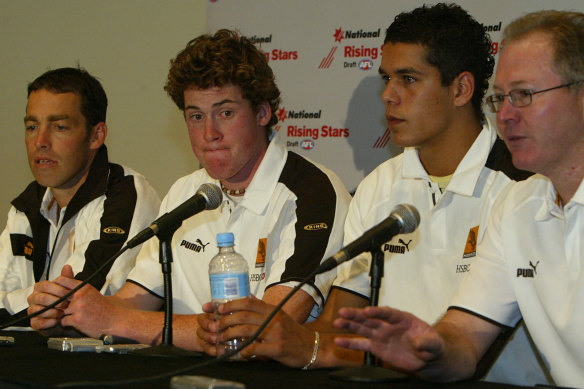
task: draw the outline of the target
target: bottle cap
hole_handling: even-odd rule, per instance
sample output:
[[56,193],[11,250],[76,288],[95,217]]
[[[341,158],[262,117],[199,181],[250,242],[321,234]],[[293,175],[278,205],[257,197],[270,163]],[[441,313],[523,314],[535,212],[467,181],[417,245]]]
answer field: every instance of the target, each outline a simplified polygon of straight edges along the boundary
[[229,232],[225,233],[219,233],[216,238],[217,240],[217,246],[220,247],[224,247],[233,246],[234,244],[234,237],[233,233]]

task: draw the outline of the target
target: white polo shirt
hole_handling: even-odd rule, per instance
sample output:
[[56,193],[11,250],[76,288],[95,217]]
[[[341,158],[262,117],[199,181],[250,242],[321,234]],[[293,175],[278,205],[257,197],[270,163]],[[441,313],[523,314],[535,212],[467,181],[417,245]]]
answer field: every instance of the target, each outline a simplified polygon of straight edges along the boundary
[[[432,182],[422,165],[415,148],[406,148],[403,154],[384,162],[362,181],[351,203],[345,226],[345,245],[361,236],[364,232],[388,217],[397,204],[406,203],[414,205],[419,211],[421,218],[420,226],[413,233],[397,236],[382,246],[385,255],[383,280],[379,295],[379,306],[386,305],[409,312],[430,323],[434,322],[444,314],[461,281],[468,272],[475,258],[476,244],[482,237],[488,214],[498,194],[512,179],[491,162],[511,164],[510,156],[505,148],[504,159],[488,157],[500,152],[504,146],[500,140],[496,141],[496,131],[487,123],[455,171],[445,191],[441,193],[437,183]],[[534,370],[539,372],[534,379],[535,383],[546,382],[524,334],[518,334],[514,354],[500,358],[490,374],[497,374],[493,379],[488,375],[487,380],[525,384],[526,377],[516,378],[518,371]],[[370,253],[365,253],[340,266],[334,286],[370,299]],[[521,370],[515,361],[518,354],[525,357],[527,368]],[[504,168],[512,174],[517,170]]]
[[459,292],[452,302],[452,306],[462,308],[506,326],[512,326],[522,317],[544,359],[549,363],[551,373],[557,385],[573,387],[584,387],[584,253],[584,186],[582,182],[573,198],[562,208],[556,204],[556,192],[551,182],[540,174],[526,181],[512,185],[496,204],[471,271],[462,284]]
[[[211,300],[208,271],[209,262],[217,252],[216,235],[223,232],[233,232],[235,239],[235,250],[248,261],[251,293],[260,299],[266,289],[274,285],[286,285],[293,286],[316,268],[323,259],[327,258],[341,248],[344,222],[350,197],[339,178],[333,173],[286,149],[278,140],[277,135],[271,142],[259,167],[242,200],[236,205],[225,196],[218,209],[202,212],[186,220],[175,233],[171,244],[173,257],[172,274],[174,312],[181,314],[202,313],[201,305]],[[158,296],[163,297],[163,282],[160,265],[158,261],[159,244],[156,238],[145,244],[137,259],[136,267],[127,278]],[[177,181],[172,187],[161,205],[160,214],[170,211],[192,196],[203,182],[220,184],[201,169]],[[318,307],[322,306],[332,283],[334,271],[308,283],[303,289],[313,297]]]

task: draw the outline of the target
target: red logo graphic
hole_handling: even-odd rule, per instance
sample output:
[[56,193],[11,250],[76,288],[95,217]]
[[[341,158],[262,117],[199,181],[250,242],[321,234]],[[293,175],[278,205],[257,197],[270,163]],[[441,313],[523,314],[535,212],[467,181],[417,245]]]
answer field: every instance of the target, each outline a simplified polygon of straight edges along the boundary
[[333,35],[334,39],[335,37],[335,42],[341,42],[343,38],[343,32],[341,28],[337,28],[339,29],[335,29],[335,33]]
[[390,139],[391,130],[387,127],[384,133],[384,134],[377,139],[373,146],[373,148],[384,148],[388,143]]
[[337,48],[336,46],[333,46],[327,56],[323,58],[318,68],[321,69],[330,67],[334,59],[334,53],[336,52]]
[[285,108],[280,108],[277,115],[280,121],[283,122],[284,122],[287,117],[287,110],[286,112]]
[[311,139],[306,139],[301,142],[300,147],[304,150],[312,150],[315,146],[315,142]]

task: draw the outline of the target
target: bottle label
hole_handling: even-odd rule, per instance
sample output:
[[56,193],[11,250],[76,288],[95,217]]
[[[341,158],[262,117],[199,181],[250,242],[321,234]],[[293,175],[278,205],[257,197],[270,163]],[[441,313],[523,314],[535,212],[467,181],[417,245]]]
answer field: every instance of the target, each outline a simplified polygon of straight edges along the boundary
[[210,275],[211,295],[213,300],[231,300],[246,297],[250,295],[250,287],[247,273],[219,273]]

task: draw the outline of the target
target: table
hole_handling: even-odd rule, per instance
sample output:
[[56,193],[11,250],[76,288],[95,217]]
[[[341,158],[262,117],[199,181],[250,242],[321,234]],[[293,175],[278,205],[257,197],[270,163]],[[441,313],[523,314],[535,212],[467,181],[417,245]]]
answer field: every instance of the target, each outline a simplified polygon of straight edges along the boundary
[[[204,367],[196,367],[202,363],[215,361],[208,356],[172,358],[162,357],[148,357],[139,355],[74,352],[66,352],[48,349],[45,338],[34,332],[1,331],[1,335],[13,336],[15,340],[14,346],[0,346],[0,388],[74,388],[94,387],[153,388],[169,388],[170,377],[174,375],[200,375],[230,380],[244,383],[247,388],[331,388],[350,389],[389,388],[402,389],[425,388],[496,389],[513,389],[522,388],[517,386],[480,382],[463,382],[451,384],[434,384],[411,379],[382,384],[342,382],[331,379],[328,374],[334,369],[318,369],[305,371],[286,367],[276,362],[228,362],[214,363]],[[128,382],[115,386],[106,386],[117,380],[123,380],[153,377],[161,374],[167,374],[165,378],[132,383]]]

